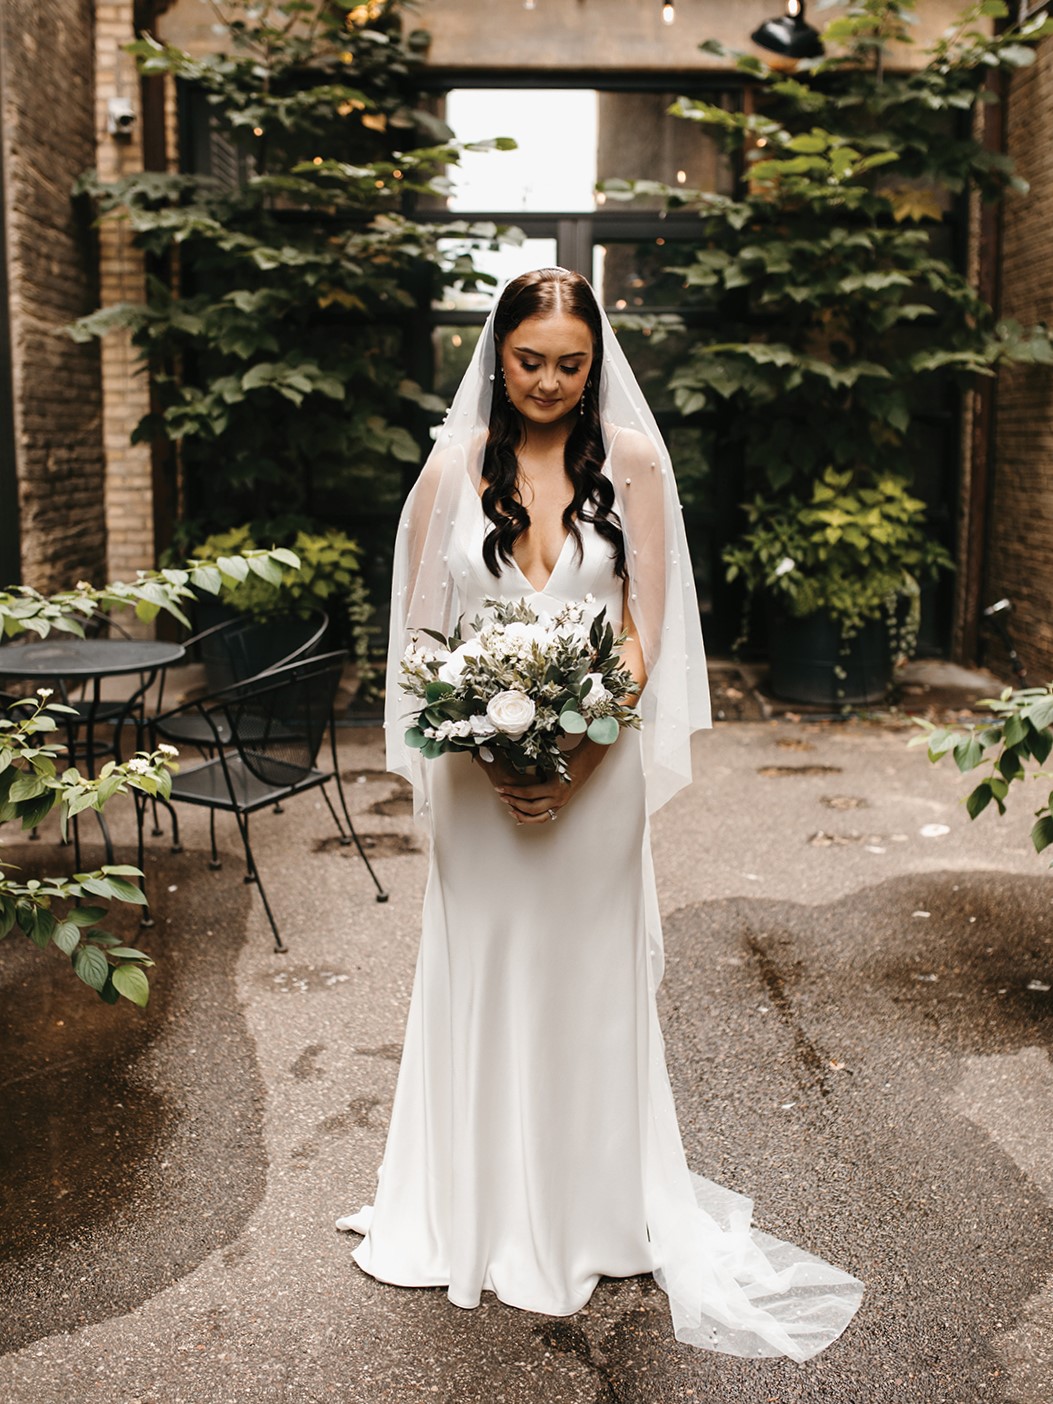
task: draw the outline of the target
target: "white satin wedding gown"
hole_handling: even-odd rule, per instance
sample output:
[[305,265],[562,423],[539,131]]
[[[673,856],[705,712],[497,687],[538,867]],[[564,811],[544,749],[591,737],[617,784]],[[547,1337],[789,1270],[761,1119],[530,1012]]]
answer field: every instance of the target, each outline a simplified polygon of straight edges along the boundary
[[[785,1243],[750,1231],[751,1201],[690,1174],[684,1160],[656,1013],[654,988],[660,976],[661,938],[646,819],[639,733],[627,731],[555,823],[517,827],[480,768],[463,755],[447,755],[425,765],[433,842],[420,949],[388,1139],[374,1204],[337,1224],[365,1235],[353,1257],[374,1278],[405,1286],[446,1286],[452,1303],[473,1308],[487,1290],[511,1306],[560,1317],[584,1307],[600,1278],[652,1273],[669,1294],[678,1339],[734,1354],[809,1357],[841,1333],[858,1304],[862,1286],[852,1277]],[[485,518],[476,500],[454,539],[465,621],[473,619],[485,596],[524,597],[543,610],[592,594],[617,629],[622,617],[622,582],[613,573],[607,544],[584,522],[582,560],[569,536],[544,590],[536,592],[516,567],[492,577],[481,560]]]

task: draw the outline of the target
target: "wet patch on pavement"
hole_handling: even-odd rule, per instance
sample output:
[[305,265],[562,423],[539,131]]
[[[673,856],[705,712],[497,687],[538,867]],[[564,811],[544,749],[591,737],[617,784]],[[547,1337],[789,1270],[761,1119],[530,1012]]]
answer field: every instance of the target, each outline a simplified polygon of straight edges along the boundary
[[765,778],[780,778],[809,777],[842,773],[842,767],[834,765],[816,764],[802,764],[800,765],[766,765],[757,768],[757,774]]
[[401,817],[412,816],[413,810],[413,803],[412,794],[407,790],[377,801],[370,805],[368,812],[381,817]]
[[[153,956],[150,1005],[142,1012],[123,1000],[111,1008],[73,976],[58,950],[39,951],[21,937],[7,939],[0,955],[0,990],[6,1011],[0,1036],[0,1100],[4,1132],[0,1143],[0,1294],[19,1308],[0,1316],[0,1352],[131,1309],[190,1271],[217,1247],[232,1243],[263,1194],[262,1087],[251,1040],[238,1004],[233,978],[251,897],[243,885],[204,871],[199,855],[149,854],[146,873],[155,892],[175,884],[181,894],[149,932],[140,932],[135,909],[117,910],[107,927]],[[39,868],[42,844],[30,849],[5,848],[5,860]]]
[[[955,872],[899,877],[822,907],[742,898],[683,907],[665,921],[670,972],[659,996],[670,1068],[691,1167],[745,1194],[758,1193],[754,1222],[857,1274],[867,1284],[862,1309],[843,1340],[825,1354],[802,1397],[798,1368],[784,1362],[765,1363],[765,1396],[813,1401],[896,1400],[917,1404],[986,1399],[1031,1400],[1024,1363],[1047,1360],[1040,1327],[1049,1317],[1053,1209],[1045,1167],[1053,1163],[1053,1081],[1046,1052],[1053,1044],[1053,993],[1037,989],[1053,972],[1053,886],[1047,877]],[[746,1399],[744,1362],[722,1361],[718,1398]],[[699,971],[688,953],[698,948],[726,953]],[[710,1380],[707,1362],[691,1381]]]
[[397,1062],[401,1060],[403,1044],[393,1042],[373,1047],[365,1047],[359,1046],[354,1048],[354,1053],[360,1056],[381,1058]]
[[845,811],[869,807],[869,802],[865,797],[850,795],[822,795],[819,802],[829,808],[839,811]]
[[[399,833],[372,833],[358,831],[358,838],[364,850],[371,857],[401,857],[417,854],[423,850],[411,835]],[[348,851],[348,856],[357,858],[357,854],[336,835],[316,839],[311,846],[311,852],[322,853],[344,849]]]

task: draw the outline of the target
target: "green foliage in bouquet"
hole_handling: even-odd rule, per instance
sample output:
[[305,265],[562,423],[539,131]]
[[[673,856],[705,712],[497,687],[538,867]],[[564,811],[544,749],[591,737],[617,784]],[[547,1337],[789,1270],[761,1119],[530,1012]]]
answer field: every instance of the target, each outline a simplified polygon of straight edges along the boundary
[[[965,802],[970,819],[974,819],[993,802],[1002,816],[1006,811],[1005,801],[1011,786],[1029,779],[1053,781],[1053,773],[1042,769],[1053,750],[1053,683],[1043,688],[1005,689],[997,699],[984,699],[978,704],[992,711],[994,720],[960,729],[937,727],[924,719],[913,719],[927,734],[913,739],[910,745],[926,744],[930,760],[935,763],[950,753],[962,774],[971,772],[983,765],[990,765],[990,774],[969,793]],[[1036,812],[1030,836],[1037,853],[1053,845],[1053,789]]]
[[439,650],[422,649],[415,640],[402,662],[402,690],[424,702],[406,733],[406,743],[430,760],[453,750],[476,751],[485,762],[498,750],[517,770],[549,772],[570,779],[561,738],[584,735],[601,746],[612,744],[623,727],[639,727],[641,718],[631,702],[638,686],[618,653],[627,636],[615,634],[603,608],[586,627],[586,605],[568,603],[554,616],[541,616],[527,602],[487,599],[486,615],[471,622],[472,636],[464,639],[461,620],[450,638],[429,630],[420,631],[438,642]]

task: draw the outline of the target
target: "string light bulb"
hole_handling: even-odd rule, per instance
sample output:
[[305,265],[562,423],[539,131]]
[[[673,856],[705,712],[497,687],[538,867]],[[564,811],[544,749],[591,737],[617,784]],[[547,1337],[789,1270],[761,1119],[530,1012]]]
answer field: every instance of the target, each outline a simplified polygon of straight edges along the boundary
[[662,20],[667,25],[672,25],[675,21],[676,16],[675,13],[674,0],[665,0],[662,6]]

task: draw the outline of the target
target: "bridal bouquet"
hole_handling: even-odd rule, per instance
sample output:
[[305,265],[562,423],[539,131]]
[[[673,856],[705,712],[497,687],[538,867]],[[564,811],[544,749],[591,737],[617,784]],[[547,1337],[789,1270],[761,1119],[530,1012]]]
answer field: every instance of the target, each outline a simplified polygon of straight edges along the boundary
[[406,742],[430,759],[454,750],[476,751],[482,761],[492,761],[497,751],[520,772],[535,769],[570,778],[565,753],[574,744],[568,739],[585,733],[598,744],[613,744],[622,727],[640,727],[639,713],[625,700],[638,686],[618,653],[627,635],[615,636],[604,609],[591,619],[591,595],[582,602],[565,604],[555,615],[535,610],[524,601],[486,599],[484,615],[471,622],[472,637],[461,638],[462,620],[451,638],[423,629],[438,647],[425,647],[416,636],[401,660],[402,689],[421,703],[406,734]]

